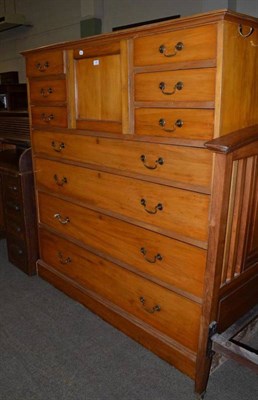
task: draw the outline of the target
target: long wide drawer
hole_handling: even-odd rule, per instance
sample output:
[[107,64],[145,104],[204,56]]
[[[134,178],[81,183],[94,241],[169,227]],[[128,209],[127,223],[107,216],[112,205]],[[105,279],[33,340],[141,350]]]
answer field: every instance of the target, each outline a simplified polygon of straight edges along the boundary
[[168,64],[180,62],[193,62],[200,60],[215,59],[216,55],[216,25],[207,25],[202,27],[180,30],[141,37],[134,40],[134,64],[138,66],[162,64]]
[[88,289],[94,292],[118,306],[122,309],[162,332],[193,351],[197,351],[200,318],[201,310],[201,306],[173,292],[161,287],[85,250],[63,239],[58,238],[51,234],[40,230],[41,254],[42,260],[66,276]]
[[203,194],[138,180],[117,175],[79,167],[63,163],[37,158],[35,162],[36,182],[38,187],[78,201],[83,201],[89,208],[106,210],[106,212],[128,218],[133,218],[135,223],[144,224],[160,230],[169,230],[172,235],[179,235],[187,238],[206,242],[208,231],[208,213],[210,196]]
[[202,249],[169,238],[165,236],[151,231],[99,213],[52,196],[39,192],[38,194],[39,208],[39,222],[52,228],[63,235],[67,235],[97,251],[103,253],[120,261],[152,279],[159,280],[166,284],[171,285],[181,290],[185,291],[201,298],[203,289],[203,282],[206,259],[206,251]]
[[206,190],[210,188],[212,161],[212,154],[206,149],[137,142],[125,140],[110,139],[62,133],[41,131],[34,131],[32,138],[34,153],[45,156],[50,156],[58,158],[91,164],[95,166],[107,167],[128,173],[147,175],[150,180],[165,179],[179,184],[199,186]]
[[139,102],[166,102],[170,103],[177,102],[214,102],[215,92],[215,82],[216,68],[206,68],[204,69],[183,70],[171,71],[164,71],[144,73],[139,73],[135,74],[135,100]]

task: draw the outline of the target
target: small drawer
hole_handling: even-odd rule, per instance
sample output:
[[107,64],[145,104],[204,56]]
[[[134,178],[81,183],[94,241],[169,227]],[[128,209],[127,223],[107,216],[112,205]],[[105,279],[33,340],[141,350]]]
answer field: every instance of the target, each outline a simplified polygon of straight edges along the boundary
[[134,65],[139,66],[164,64],[182,62],[194,62],[204,60],[216,59],[216,36],[216,25],[207,25],[202,27],[180,30],[142,37],[135,39],[134,44]]
[[66,128],[67,126],[67,111],[66,107],[53,107],[55,106],[48,107],[32,106],[31,108],[32,122],[33,126],[56,127]]
[[135,133],[138,135],[157,136],[195,140],[209,140],[213,137],[214,125],[214,110],[196,109],[183,109],[178,108],[174,109],[160,108],[139,108],[135,110]]
[[42,52],[32,54],[27,56],[26,68],[27,76],[30,77],[40,77],[48,75],[53,75],[60,74],[64,73],[64,56],[62,51],[50,51],[44,52],[40,51]]
[[170,337],[193,351],[197,351],[199,327],[201,312],[201,306],[194,302],[132,273],[69,242],[45,231],[41,231],[41,256],[44,261],[75,282],[92,291],[113,304]]
[[34,131],[32,139],[34,152],[42,155],[80,162],[84,162],[97,166],[105,167],[135,174],[135,176],[144,175],[151,180],[165,179],[174,183],[201,187],[206,190],[210,189],[212,159],[212,154],[207,149],[167,145],[118,140],[71,134],[64,134],[42,131]]
[[27,267],[27,254],[25,242],[18,239],[11,235],[7,234],[7,240],[8,258],[11,263],[23,270],[26,271]]
[[31,104],[41,103],[62,102],[66,102],[66,81],[63,79],[57,79],[53,80],[30,80],[30,90]]
[[4,191],[4,197],[7,199],[14,198],[18,198],[21,196],[21,192],[20,179],[18,176],[4,175],[3,178],[3,182],[4,188],[3,193]]
[[24,223],[23,218],[15,218],[15,215],[11,214],[8,214],[8,217],[6,223],[6,231],[13,236],[21,240],[25,240],[25,238]]
[[135,76],[135,101],[142,102],[160,102],[171,103],[171,105],[183,102],[211,102],[210,106],[213,105],[215,96],[215,82],[216,68],[207,68],[205,69],[182,70],[172,71],[164,71],[145,73],[137,73]]
[[36,182],[38,187],[74,199],[84,202],[86,206],[103,209],[107,212],[115,213],[126,218],[132,218],[135,223],[145,224],[159,230],[167,230],[181,237],[194,239],[198,241],[206,241],[208,232],[208,217],[210,197],[208,195],[144,181],[89,169],[37,158],[35,160]]
[[14,215],[19,218],[23,215],[23,203],[18,200],[10,198],[5,198],[5,215]]
[[40,192],[38,193],[39,207],[39,219],[40,223],[53,229],[57,232],[75,239],[97,251],[104,253],[111,257],[121,261],[123,263],[132,267],[141,274],[143,274],[154,280],[159,280],[166,284],[170,285],[201,298],[203,290],[203,283],[206,260],[206,250],[183,243],[143,228],[141,228],[123,221],[88,209],[68,202],[64,200]]

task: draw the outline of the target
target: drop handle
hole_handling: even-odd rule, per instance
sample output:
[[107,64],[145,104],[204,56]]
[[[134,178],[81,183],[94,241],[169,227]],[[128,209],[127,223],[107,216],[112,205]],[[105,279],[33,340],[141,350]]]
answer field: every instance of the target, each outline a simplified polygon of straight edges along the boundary
[[54,118],[54,115],[52,114],[46,115],[48,114],[42,113],[41,116],[42,121],[46,122],[47,123],[51,122]]
[[159,126],[163,128],[164,131],[168,132],[172,132],[176,131],[177,128],[181,128],[183,125],[183,121],[181,119],[177,119],[174,123],[174,127],[172,129],[166,128],[165,127],[167,123],[165,119],[164,118],[160,118],[159,121]]
[[39,63],[41,62],[35,64],[36,69],[41,72],[45,72],[49,67],[50,65],[48,61],[47,61],[43,63]]
[[69,257],[66,258],[64,257],[62,252],[60,251],[58,251],[57,255],[61,264],[66,265],[72,262],[72,259]]
[[146,200],[142,198],[140,202],[141,204],[144,208],[147,213],[151,214],[155,214],[159,211],[162,211],[163,209],[163,205],[160,203],[157,204],[154,208],[155,209],[149,209],[147,208],[147,204]]
[[151,314],[155,314],[153,313],[161,311],[161,307],[159,305],[155,305],[151,308],[146,307],[145,302],[146,304],[146,301],[144,297],[142,295],[139,299],[145,311],[146,311]]
[[50,87],[48,88],[41,88],[40,93],[42,96],[43,97],[47,97],[51,94],[53,93],[53,89]]
[[64,148],[65,150],[65,143],[63,142],[58,142],[53,140],[51,143],[51,145],[54,151],[59,152],[61,152]]
[[69,217],[67,217],[63,218],[60,213],[56,213],[55,215],[54,213],[54,218],[58,220],[60,223],[64,225],[69,223],[70,221]]
[[62,179],[59,178],[57,174],[55,174],[53,178],[54,178],[55,183],[59,186],[62,187],[66,184],[68,183],[68,181],[66,177],[62,177]]
[[161,254],[159,253],[155,254],[153,258],[149,258],[147,255],[147,250],[143,247],[141,247],[140,251],[143,255],[145,260],[148,262],[153,264],[157,262],[158,261],[162,261],[163,258]]
[[148,169],[154,170],[155,169],[159,166],[157,165],[163,165],[164,163],[164,159],[161,157],[159,157],[155,160],[154,165],[151,165],[147,163],[146,156],[141,154],[140,159],[145,167]]
[[170,53],[168,51],[166,45],[162,44],[159,48],[159,52],[164,56],[170,58],[168,57],[173,57],[177,55],[178,52],[183,50],[184,46],[185,45],[181,42],[178,42],[174,47],[174,52]]
[[184,86],[183,82],[180,81],[176,83],[173,88],[173,91],[165,91],[166,87],[166,83],[164,82],[160,82],[159,84],[159,88],[164,95],[172,95],[176,93],[176,91],[180,91],[182,90]]

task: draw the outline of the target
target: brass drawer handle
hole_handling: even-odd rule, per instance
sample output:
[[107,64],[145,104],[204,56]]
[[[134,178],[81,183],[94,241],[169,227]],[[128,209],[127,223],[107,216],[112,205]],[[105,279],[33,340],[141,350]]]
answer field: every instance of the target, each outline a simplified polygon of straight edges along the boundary
[[48,61],[47,60],[44,64],[38,63],[34,66],[36,67],[38,71],[43,72],[45,72],[49,67],[50,66]]
[[147,308],[145,305],[146,301],[144,297],[142,296],[138,299],[140,299],[140,303],[141,302],[144,309],[146,311],[151,314],[153,314],[153,313],[161,311],[161,307],[158,305],[156,305],[151,308]]
[[166,46],[164,44],[160,45],[159,50],[159,52],[165,56],[166,57],[171,57],[176,56],[176,55],[178,52],[183,50],[184,46],[185,45],[181,42],[178,42],[174,47],[174,52],[172,53],[168,53],[167,50]]
[[153,210],[151,210],[147,209],[147,205],[146,200],[142,198],[141,201],[141,206],[142,204],[144,208],[147,213],[152,214],[156,214],[158,210],[163,210],[163,205],[160,203],[159,203],[155,206]]
[[55,183],[59,186],[63,186],[68,183],[68,181],[66,177],[64,177],[60,180],[57,175],[56,173],[54,176]]
[[62,214],[57,213],[55,215],[54,213],[54,218],[58,220],[60,223],[64,225],[69,223],[70,221],[69,217],[65,217],[64,219],[61,215]]
[[166,122],[167,121],[163,118],[160,118],[159,121],[159,126],[161,126],[162,127],[164,131],[169,132],[174,132],[177,128],[181,128],[183,125],[183,121],[180,119],[176,120],[174,124],[174,128],[173,129],[165,128]]
[[51,145],[54,151],[55,150],[57,152],[61,152],[65,147],[65,143],[63,142],[59,142],[53,141],[52,140]]
[[178,91],[182,90],[184,86],[183,82],[180,81],[175,84],[173,89],[175,89],[171,92],[169,92],[165,91],[166,85],[166,83],[164,82],[160,82],[159,87],[159,88],[164,95],[172,95],[176,93],[176,91]]
[[47,115],[44,113],[41,114],[41,118],[44,122],[48,123],[54,119],[54,115],[52,114]]
[[163,165],[164,163],[164,159],[161,157],[160,157],[156,160],[154,165],[152,166],[147,164],[146,161],[146,156],[141,154],[140,159],[145,167],[148,169],[152,169],[150,170],[156,169],[158,165]]
[[64,257],[61,251],[58,251],[57,255],[61,264],[66,265],[72,262],[72,259],[70,257],[64,258]]
[[242,24],[239,24],[238,28],[238,32],[243,38],[247,38],[252,35],[253,31],[254,33],[254,28],[252,27],[249,28],[249,32],[245,34],[243,34],[243,29]]
[[147,250],[143,247],[142,246],[140,250],[143,255],[145,260],[150,263],[156,263],[157,260],[160,261],[163,259],[162,255],[159,253],[158,253],[151,259],[147,257]]
[[49,88],[45,89],[47,88],[41,88],[40,93],[43,97],[47,97],[54,92],[53,91],[53,90],[50,86]]

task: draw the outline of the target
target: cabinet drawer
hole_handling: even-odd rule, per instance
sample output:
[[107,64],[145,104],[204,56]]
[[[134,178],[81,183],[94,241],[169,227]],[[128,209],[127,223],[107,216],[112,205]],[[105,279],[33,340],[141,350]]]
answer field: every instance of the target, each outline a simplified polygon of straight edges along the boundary
[[135,134],[140,135],[157,136],[170,137],[183,139],[204,140],[209,140],[213,137],[214,121],[214,110],[197,109],[149,108],[139,108],[135,110]]
[[27,57],[26,67],[27,77],[35,77],[49,75],[54,75],[64,73],[64,57],[62,51],[50,51],[48,52],[41,52],[32,54]]
[[172,71],[163,71],[147,73],[139,73],[135,75],[135,101],[158,102],[174,103],[181,102],[214,102],[215,90],[215,80],[216,68],[207,68],[205,69],[182,70]]
[[216,55],[216,25],[208,25],[206,26],[190,29],[181,30],[143,37],[135,39],[134,44],[134,65],[139,66],[161,64],[173,63],[189,61],[198,61],[202,60],[215,59]]
[[25,240],[26,239],[24,227],[24,221],[22,216],[19,217],[21,218],[18,218],[12,213],[8,214],[7,213],[6,224],[6,231],[10,234],[18,239],[23,240]]
[[50,107],[46,107],[32,106],[31,108],[32,124],[36,126],[37,126],[51,127],[49,126],[65,128],[67,127],[67,111],[66,107],[56,107],[52,106]]
[[7,234],[7,243],[8,255],[9,261],[18,267],[25,271],[27,270],[27,261],[28,263],[27,256],[26,245],[24,241],[20,240],[13,236],[9,234]]
[[115,213],[127,218],[132,218],[136,221],[156,227],[156,229],[163,229],[171,231],[178,235],[202,241],[206,241],[207,239],[209,196],[207,195],[174,188],[166,186],[111,174],[46,160],[42,159],[35,159],[36,182],[39,188],[43,188],[55,193],[82,201],[88,206],[95,208],[100,208],[108,212]]
[[211,177],[212,154],[206,149],[137,142],[116,140],[71,134],[62,134],[54,132],[34,131],[32,139],[33,143],[34,152],[43,155],[50,156],[83,162],[91,164],[95,166],[107,167],[113,169],[117,169],[126,173],[134,173],[136,176],[141,175],[146,175],[151,180],[165,179],[170,181],[188,185],[194,185],[209,189]]
[[32,104],[39,103],[63,102],[67,101],[66,100],[66,81],[63,79],[57,79],[53,80],[34,80],[30,81],[30,95]]
[[201,309],[201,306],[191,301],[138,276],[79,247],[69,242],[41,230],[41,255],[43,260],[71,279],[98,294],[119,307],[174,339],[191,350],[196,351],[198,343],[199,322]]
[[18,176],[6,175],[4,175],[3,178],[3,185],[4,189],[3,190],[4,196],[6,199],[10,199],[12,198],[16,199],[20,197],[21,195],[21,191],[20,180]]
[[98,251],[106,254],[136,269],[139,273],[147,275],[151,279],[157,279],[201,298],[203,289],[203,281],[206,259],[206,251],[196,247],[172,239],[151,231],[99,213],[77,205],[72,204],[61,199],[39,192],[38,196],[39,202],[39,217],[40,223],[47,225],[63,235],[67,235]]

